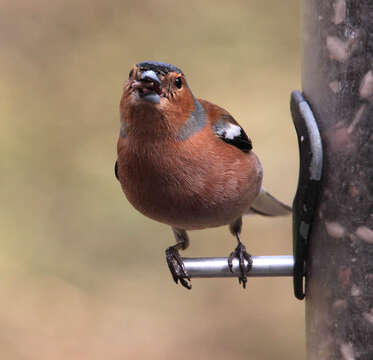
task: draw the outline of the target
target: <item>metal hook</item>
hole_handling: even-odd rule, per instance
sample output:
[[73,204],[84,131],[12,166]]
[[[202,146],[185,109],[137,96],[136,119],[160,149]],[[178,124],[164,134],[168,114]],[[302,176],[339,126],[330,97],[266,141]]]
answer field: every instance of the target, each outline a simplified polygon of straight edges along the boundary
[[318,126],[314,115],[309,105],[303,96],[298,90],[291,93],[291,111],[294,124],[296,129],[299,147],[300,159],[298,186],[296,195],[293,202],[293,236],[294,270],[293,277],[294,293],[295,297],[301,300],[305,297],[304,280],[306,262],[307,248],[311,231],[312,222],[315,213],[322,175],[323,159],[323,151],[321,138]]

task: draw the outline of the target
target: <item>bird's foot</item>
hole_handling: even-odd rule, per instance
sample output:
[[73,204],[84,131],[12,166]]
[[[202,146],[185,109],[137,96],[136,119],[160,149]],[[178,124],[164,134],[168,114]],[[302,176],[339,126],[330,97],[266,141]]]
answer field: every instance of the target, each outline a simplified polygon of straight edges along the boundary
[[178,251],[177,246],[171,246],[165,250],[167,263],[175,283],[179,281],[181,285],[188,289],[192,288],[190,281],[191,280],[189,275],[185,268],[183,261]]
[[[230,271],[233,273],[233,259],[236,258],[239,260],[240,274],[238,278],[240,284],[242,283],[243,288],[246,288],[247,276],[247,272],[251,269],[252,265],[252,259],[251,255],[247,252],[245,246],[240,242],[239,242],[236,248],[230,255],[228,259],[228,263]],[[248,265],[246,267],[245,264],[245,260],[247,260]]]

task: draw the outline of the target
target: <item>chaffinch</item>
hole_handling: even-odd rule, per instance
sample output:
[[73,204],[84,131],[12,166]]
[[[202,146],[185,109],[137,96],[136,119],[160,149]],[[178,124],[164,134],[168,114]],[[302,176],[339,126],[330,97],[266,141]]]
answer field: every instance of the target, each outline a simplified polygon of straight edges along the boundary
[[244,260],[251,264],[251,259],[240,239],[243,215],[254,213],[267,216],[288,215],[292,209],[274,198],[262,188],[262,167],[258,158],[252,150],[252,143],[242,128],[226,110],[205,100],[195,98],[182,71],[173,65],[160,62],[146,61],[136,64],[130,71],[128,80],[125,84],[120,104],[120,134],[117,146],[118,159],[115,164],[115,173],[129,202],[140,212],[148,217],[171,226],[177,244],[166,249],[166,259],[175,283],[179,281],[186,288],[191,289],[190,279],[178,251],[186,249],[189,244],[189,239],[186,231],[228,225],[232,234],[237,238],[238,245],[228,258],[229,267],[232,272],[232,261],[235,256],[239,259],[240,269],[239,281],[245,288],[247,270]]

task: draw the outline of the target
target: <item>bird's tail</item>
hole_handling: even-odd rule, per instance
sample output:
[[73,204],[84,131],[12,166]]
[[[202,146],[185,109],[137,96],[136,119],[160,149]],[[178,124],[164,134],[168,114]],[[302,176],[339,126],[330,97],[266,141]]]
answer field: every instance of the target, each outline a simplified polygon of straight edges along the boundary
[[276,199],[270,194],[262,188],[261,188],[260,192],[250,207],[246,214],[259,214],[265,216],[285,216],[291,214],[292,208]]

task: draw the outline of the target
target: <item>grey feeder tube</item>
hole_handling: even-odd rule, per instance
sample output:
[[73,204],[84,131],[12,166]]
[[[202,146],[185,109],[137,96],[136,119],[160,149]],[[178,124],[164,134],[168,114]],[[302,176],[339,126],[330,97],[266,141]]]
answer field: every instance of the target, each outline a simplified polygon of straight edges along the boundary
[[306,263],[306,321],[307,355],[308,360],[324,359],[363,360],[373,359],[373,4],[372,0],[302,0],[303,30],[302,88],[304,96],[308,102],[318,122],[324,149],[324,163],[322,183],[318,206],[313,222]]
[[[239,277],[239,268],[238,259],[233,259],[233,272],[231,272],[228,266],[228,258],[224,257],[217,258],[182,258],[187,271],[192,278],[209,278],[232,277]],[[247,274],[248,277],[291,276],[293,276],[294,261],[293,256],[253,256],[252,258],[253,262],[251,270]],[[245,264],[247,265],[246,259]]]

